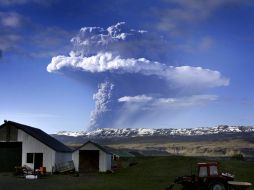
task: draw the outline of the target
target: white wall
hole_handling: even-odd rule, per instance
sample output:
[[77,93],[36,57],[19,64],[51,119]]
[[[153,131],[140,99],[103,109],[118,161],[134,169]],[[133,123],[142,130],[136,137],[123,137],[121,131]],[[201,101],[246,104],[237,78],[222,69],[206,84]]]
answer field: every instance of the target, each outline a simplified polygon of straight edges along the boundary
[[59,163],[70,161],[72,160],[72,153],[70,152],[71,153],[60,152],[56,152],[55,158],[55,162],[56,164]]
[[107,170],[105,171],[110,170],[112,169],[112,164],[111,166],[112,162],[112,155],[111,154],[107,154],[107,159],[106,157],[107,163]]
[[106,153],[91,143],[88,143],[74,152],[73,151],[72,157],[76,171],[78,171],[79,167],[79,150],[99,150],[99,171],[102,172],[106,172],[107,170],[111,170],[111,155]]
[[56,151],[39,141],[22,130],[19,129],[18,132],[18,141],[21,141],[22,143],[22,166],[25,165],[30,166],[28,167],[34,168],[34,164],[32,164],[26,163],[27,159],[27,153],[43,153],[43,166],[46,167],[46,171],[48,172],[52,172],[54,168],[53,167],[55,164],[55,159]]
[[75,169],[75,171],[79,171],[79,150],[76,150],[76,151],[72,153],[72,159],[74,163]]

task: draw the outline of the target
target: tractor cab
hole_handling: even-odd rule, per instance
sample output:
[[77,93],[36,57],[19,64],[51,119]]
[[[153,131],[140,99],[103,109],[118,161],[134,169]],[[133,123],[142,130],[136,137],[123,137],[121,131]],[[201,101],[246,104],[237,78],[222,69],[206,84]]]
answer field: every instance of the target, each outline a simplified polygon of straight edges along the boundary
[[[220,180],[220,174],[218,164],[217,162],[209,162],[205,163],[198,163],[197,166],[197,173],[198,171],[196,178],[196,188],[194,189],[207,189],[210,185],[211,182],[214,181]],[[215,188],[221,190],[224,188]]]
[[201,178],[212,177],[220,175],[218,167],[218,163],[216,162],[209,162],[207,163],[198,163],[197,165],[198,173],[198,177]]

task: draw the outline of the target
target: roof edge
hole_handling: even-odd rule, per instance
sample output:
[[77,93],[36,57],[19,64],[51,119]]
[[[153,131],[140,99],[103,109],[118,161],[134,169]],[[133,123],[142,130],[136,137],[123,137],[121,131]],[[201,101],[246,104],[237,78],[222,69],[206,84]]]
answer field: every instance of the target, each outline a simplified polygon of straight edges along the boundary
[[98,144],[90,140],[89,140],[77,148],[76,149],[75,148],[73,152],[78,150],[82,147],[90,143],[97,147],[99,149],[108,154],[109,154],[113,155],[114,154],[109,151],[105,149],[105,148]]
[[[11,126],[11,124],[18,129],[19,129],[28,134],[40,142],[44,144],[50,148],[57,152],[67,153],[71,153],[74,151],[66,145],[61,142],[53,137],[42,130],[38,128],[33,127],[23,124],[15,122],[8,120],[4,120],[4,122],[1,126],[0,124],[0,128],[4,126],[10,124]],[[55,148],[49,145],[48,143],[42,142],[43,141],[37,138],[37,137],[25,130],[20,127],[15,125],[15,124],[19,125],[23,125],[23,126],[36,129],[41,131],[47,135],[54,139],[63,145],[68,149],[69,149],[68,151],[64,151],[58,150]]]

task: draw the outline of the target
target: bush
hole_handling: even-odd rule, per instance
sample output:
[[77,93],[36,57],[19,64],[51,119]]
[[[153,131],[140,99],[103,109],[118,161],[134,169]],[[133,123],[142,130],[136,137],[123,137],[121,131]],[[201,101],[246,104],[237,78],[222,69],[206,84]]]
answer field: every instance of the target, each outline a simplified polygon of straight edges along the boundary
[[240,154],[234,154],[231,158],[235,160],[245,160],[243,154],[239,153]]

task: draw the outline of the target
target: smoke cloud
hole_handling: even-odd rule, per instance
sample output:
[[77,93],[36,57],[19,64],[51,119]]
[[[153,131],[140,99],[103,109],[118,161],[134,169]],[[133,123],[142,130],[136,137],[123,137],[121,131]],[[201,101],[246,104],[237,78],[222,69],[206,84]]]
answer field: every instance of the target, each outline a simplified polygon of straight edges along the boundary
[[48,72],[55,72],[76,71],[84,77],[82,79],[98,90],[94,93],[95,109],[91,112],[90,125],[87,130],[92,130],[96,128],[115,127],[131,127],[130,124],[137,121],[153,112],[158,112],[162,109],[165,110],[178,107],[178,108],[198,105],[213,101],[219,98],[215,95],[203,94],[207,89],[217,87],[229,85],[229,79],[225,77],[218,71],[185,65],[176,67],[166,62],[162,62],[162,54],[165,54],[166,48],[166,43],[164,39],[148,32],[149,31],[129,29],[124,22],[122,22],[104,29],[100,27],[85,27],[81,29],[77,36],[70,40],[73,45],[73,50],[67,55],[61,55],[53,57],[50,64],[46,67]]
[[101,122],[100,121],[101,119],[103,123],[104,115],[111,111],[109,107],[110,107],[112,92],[114,85],[111,83],[107,81],[104,82],[98,85],[98,92],[93,95],[93,99],[95,102],[95,110],[91,112],[90,125],[91,129],[94,129],[100,126],[97,125]]

